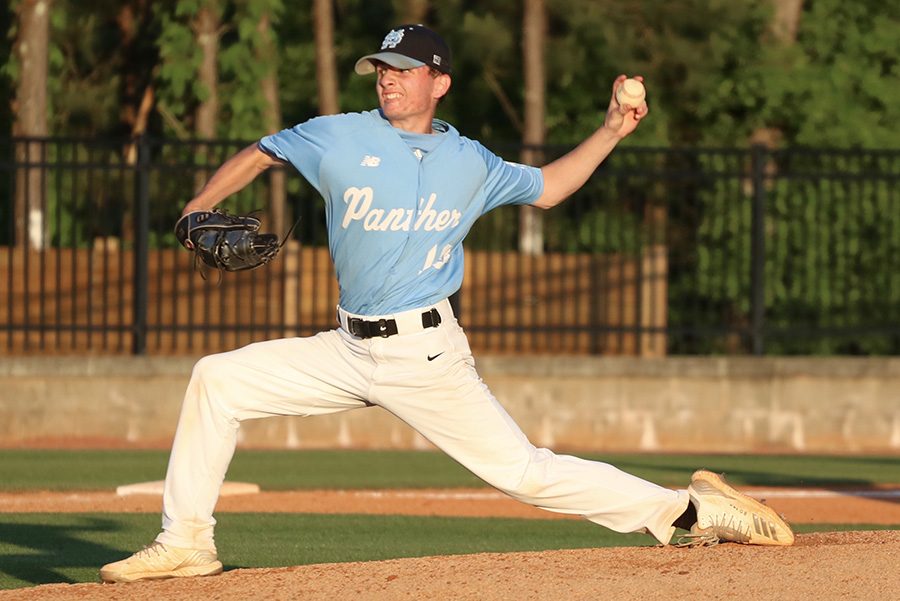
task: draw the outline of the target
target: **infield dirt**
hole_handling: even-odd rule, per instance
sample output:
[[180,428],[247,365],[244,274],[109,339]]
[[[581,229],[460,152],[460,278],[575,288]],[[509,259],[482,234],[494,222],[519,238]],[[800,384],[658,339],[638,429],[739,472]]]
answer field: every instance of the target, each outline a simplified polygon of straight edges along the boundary
[[[480,601],[521,600],[709,600],[713,599],[827,601],[834,599],[885,600],[900,599],[900,531],[799,534],[794,547],[770,548],[726,544],[711,548],[631,547],[415,558],[361,563],[324,564],[271,569],[235,569],[215,577],[112,585],[90,584],[54,584],[0,592],[0,601],[77,599],[118,600],[218,599],[222,601],[262,599],[327,601],[358,600],[476,600]],[[321,512],[326,506],[336,513],[402,513],[420,515],[468,515],[537,518],[564,517],[527,507],[484,489],[468,491],[308,491],[273,492],[221,498],[217,511]],[[900,500],[821,491],[810,499],[776,495],[768,503],[794,523],[900,523]],[[0,494],[0,509],[17,512],[66,511],[159,511],[160,498],[146,496],[118,497],[113,493],[83,493]]]
[[360,600],[468,600],[477,601],[538,600],[693,600],[738,599],[745,601],[769,601],[776,599],[804,601],[900,599],[900,531],[823,533],[798,536],[795,546],[784,548],[751,547],[731,544],[708,548],[680,549],[672,547],[618,548],[416,558],[362,563],[324,564],[274,569],[236,569],[215,577],[144,582],[121,585],[81,584],[55,584],[0,593],[0,599],[45,600],[71,599],[151,601],[174,599],[211,599],[224,600],[276,599],[313,601]]

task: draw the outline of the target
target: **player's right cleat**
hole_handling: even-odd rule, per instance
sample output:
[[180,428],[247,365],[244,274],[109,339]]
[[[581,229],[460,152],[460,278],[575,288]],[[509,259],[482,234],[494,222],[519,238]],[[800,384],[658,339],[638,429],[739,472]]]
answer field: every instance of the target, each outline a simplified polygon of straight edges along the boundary
[[697,513],[697,523],[691,528],[691,532],[680,539],[679,546],[696,546],[711,545],[726,541],[746,544],[784,546],[793,545],[794,535],[790,527],[773,509],[754,499],[739,492],[726,483],[722,476],[706,470],[698,470],[693,475],[688,491]]
[[123,560],[105,565],[100,569],[100,577],[103,582],[128,582],[179,577],[206,576],[220,574],[223,569],[222,563],[218,561],[215,551],[176,548],[155,542],[140,551]]

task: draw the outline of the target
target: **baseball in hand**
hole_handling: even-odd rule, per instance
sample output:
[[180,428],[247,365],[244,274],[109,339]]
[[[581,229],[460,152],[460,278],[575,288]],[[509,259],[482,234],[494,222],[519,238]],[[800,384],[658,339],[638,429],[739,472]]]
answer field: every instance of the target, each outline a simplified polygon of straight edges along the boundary
[[635,109],[641,105],[645,98],[645,88],[641,81],[630,78],[623,81],[616,92],[616,99],[620,107],[628,106]]

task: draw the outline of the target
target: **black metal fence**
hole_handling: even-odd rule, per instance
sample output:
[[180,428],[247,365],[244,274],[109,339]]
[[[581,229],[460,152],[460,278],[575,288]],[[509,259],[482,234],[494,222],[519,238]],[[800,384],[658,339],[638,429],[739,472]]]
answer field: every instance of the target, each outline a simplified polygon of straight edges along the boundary
[[[476,352],[599,353],[650,356],[674,354],[900,354],[900,151],[720,149],[619,148],[575,197],[551,211],[506,207],[485,215],[467,238],[466,284],[453,300]],[[272,170],[223,206],[239,212],[260,209],[267,229],[283,233],[299,218],[291,244],[265,269],[203,280],[171,232],[184,204],[220,163],[245,144],[234,141],[49,139],[0,139],[0,353],[195,353],[216,351],[267,338],[310,334],[333,326],[337,292],[328,258],[323,202],[293,170]],[[504,157],[515,160],[521,148],[494,147]],[[567,149],[541,148],[549,159]]]

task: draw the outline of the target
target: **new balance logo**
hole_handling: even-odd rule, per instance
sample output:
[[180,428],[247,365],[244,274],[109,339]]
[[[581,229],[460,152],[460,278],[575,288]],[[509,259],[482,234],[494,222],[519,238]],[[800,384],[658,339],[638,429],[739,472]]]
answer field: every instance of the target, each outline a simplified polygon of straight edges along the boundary
[[379,167],[381,159],[377,156],[365,155],[361,161],[360,165],[366,167]]

